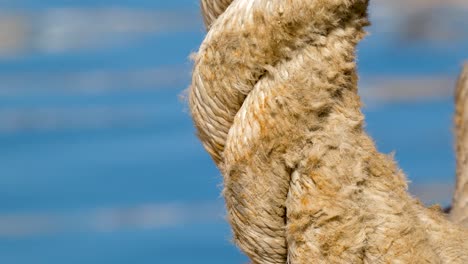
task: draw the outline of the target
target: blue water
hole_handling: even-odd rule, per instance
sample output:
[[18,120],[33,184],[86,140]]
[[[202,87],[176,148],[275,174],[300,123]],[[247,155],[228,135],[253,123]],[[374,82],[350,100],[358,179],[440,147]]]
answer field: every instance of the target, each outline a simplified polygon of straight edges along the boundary
[[209,264],[222,263],[230,264],[247,262],[246,258],[239,254],[234,246],[229,243],[227,235],[229,231],[223,223],[213,225],[193,225],[182,228],[152,231],[144,230],[128,230],[115,233],[80,233],[52,235],[16,240],[4,240],[0,242],[0,251],[2,263],[35,263],[39,264],[60,263],[80,264],[85,263],[157,263],[183,264],[188,263],[205,263]]
[[[103,48],[51,54],[32,49],[17,55],[0,59],[0,76],[36,74],[45,76],[46,81],[22,80],[25,91],[11,93],[0,97],[0,110],[26,113],[23,127],[13,130],[0,130],[0,263],[16,264],[37,263],[245,263],[246,259],[230,242],[229,228],[219,210],[219,217],[209,217],[198,220],[187,219],[172,226],[145,227],[140,225],[118,227],[107,231],[77,223],[58,222],[51,225],[67,225],[63,228],[27,231],[28,224],[20,224],[14,235],[2,233],[2,216],[13,215],[27,219],[46,214],[72,216],[78,212],[87,212],[104,208],[131,208],[146,204],[184,204],[196,206],[205,203],[222,204],[221,191],[221,176],[197,139],[184,101],[179,97],[190,81],[190,62],[187,55],[196,50],[203,38],[202,22],[198,19],[196,29],[178,33],[165,32],[152,34],[128,43]],[[395,157],[413,185],[445,183],[453,184],[454,166],[452,123],[453,106],[450,97],[433,100],[407,103],[395,103],[365,109],[367,129],[374,138],[380,150],[387,153],[395,151]],[[377,25],[369,29],[374,33],[359,46],[359,71],[365,77],[387,75],[428,76],[440,74],[456,78],[462,60],[468,57],[467,40],[444,48],[438,44],[402,44],[384,32],[380,32]],[[57,84],[47,83],[47,76],[96,70],[140,70],[181,65],[179,78],[172,83],[153,89],[140,89],[135,87],[98,93],[71,92],[66,89],[47,89]],[[72,7],[103,8],[114,6],[160,10],[197,10],[198,4],[193,0],[163,1],[135,0],[75,1],[59,0],[35,1],[0,1],[0,7],[31,12],[39,12],[50,7]],[[116,122],[102,125],[86,126],[70,117],[64,125],[43,129],[30,125],[39,110],[52,109],[58,113],[79,112],[100,107],[110,108],[110,117],[118,117]],[[443,200],[427,201],[447,204],[451,196],[446,196]],[[81,116],[85,121],[96,117],[92,114]],[[10,88],[0,81],[0,90]],[[136,111],[133,115],[125,116],[126,111]]]

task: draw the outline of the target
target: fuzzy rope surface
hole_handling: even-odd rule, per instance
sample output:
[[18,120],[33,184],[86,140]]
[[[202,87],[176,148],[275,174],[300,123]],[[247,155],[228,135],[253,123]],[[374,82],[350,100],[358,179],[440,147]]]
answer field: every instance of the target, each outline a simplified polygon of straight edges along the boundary
[[361,102],[357,92],[357,78],[355,60],[355,46],[365,34],[363,27],[367,25],[367,0],[287,0],[283,1],[261,0],[202,0],[201,4],[206,24],[209,31],[196,56],[189,96],[191,113],[201,141],[224,175],[224,192],[229,220],[233,229],[235,242],[250,258],[253,263],[289,263],[293,264],[316,263],[468,263],[468,232],[446,220],[444,215],[436,209],[426,209],[408,194],[405,177],[391,158],[378,152],[363,128],[364,118],[360,110]]

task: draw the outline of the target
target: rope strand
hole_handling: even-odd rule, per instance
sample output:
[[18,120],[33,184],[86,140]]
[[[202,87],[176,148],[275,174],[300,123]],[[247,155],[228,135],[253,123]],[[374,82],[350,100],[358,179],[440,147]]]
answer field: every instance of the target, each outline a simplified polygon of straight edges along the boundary
[[232,227],[236,244],[256,263],[304,264],[309,263],[468,263],[468,232],[444,219],[441,213],[423,207],[407,193],[406,180],[391,158],[378,152],[363,128],[363,116],[360,110],[361,102],[357,92],[357,79],[355,59],[355,47],[365,34],[363,28],[368,25],[367,14],[368,0],[292,0],[282,1],[260,0],[202,0],[201,5],[208,33],[196,56],[189,96],[190,107],[199,138],[224,175],[224,195],[227,207],[228,219]]

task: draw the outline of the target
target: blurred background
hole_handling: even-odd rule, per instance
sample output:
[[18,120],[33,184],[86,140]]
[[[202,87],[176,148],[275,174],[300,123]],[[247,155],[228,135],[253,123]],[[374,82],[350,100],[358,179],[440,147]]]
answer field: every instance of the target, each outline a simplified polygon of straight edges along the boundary
[[[197,0],[0,0],[0,264],[109,263],[246,263],[246,258],[230,243],[230,230],[224,219],[223,201],[220,196],[222,177],[195,136],[187,106],[179,95],[189,86],[191,66],[188,56],[198,48],[205,34]],[[453,89],[463,61],[468,58],[468,0],[372,0],[370,13],[373,24],[369,29],[370,34],[359,47],[360,92],[365,102],[367,128],[382,152],[393,153],[411,182],[411,192],[428,204],[449,205],[454,184],[455,165],[452,129]]]

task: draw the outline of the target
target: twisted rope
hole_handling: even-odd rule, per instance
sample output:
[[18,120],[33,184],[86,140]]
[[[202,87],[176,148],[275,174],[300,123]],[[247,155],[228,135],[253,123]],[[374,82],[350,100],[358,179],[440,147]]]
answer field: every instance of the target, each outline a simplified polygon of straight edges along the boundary
[[423,207],[407,193],[406,180],[391,158],[377,152],[373,143],[363,129],[363,116],[360,111],[361,102],[357,93],[357,79],[355,61],[355,46],[365,34],[363,27],[367,25],[367,0],[287,0],[283,1],[261,0],[202,0],[201,5],[206,25],[209,31],[196,56],[189,99],[193,119],[200,139],[224,176],[224,192],[229,220],[233,229],[235,243],[256,263],[390,263],[468,263],[468,233],[446,221],[441,213]]
[[455,99],[456,112],[455,117],[456,144],[457,156],[457,179],[451,214],[451,219],[456,222],[464,225],[468,227],[468,109],[467,105],[468,101],[468,64],[466,64],[459,78],[456,90]]

